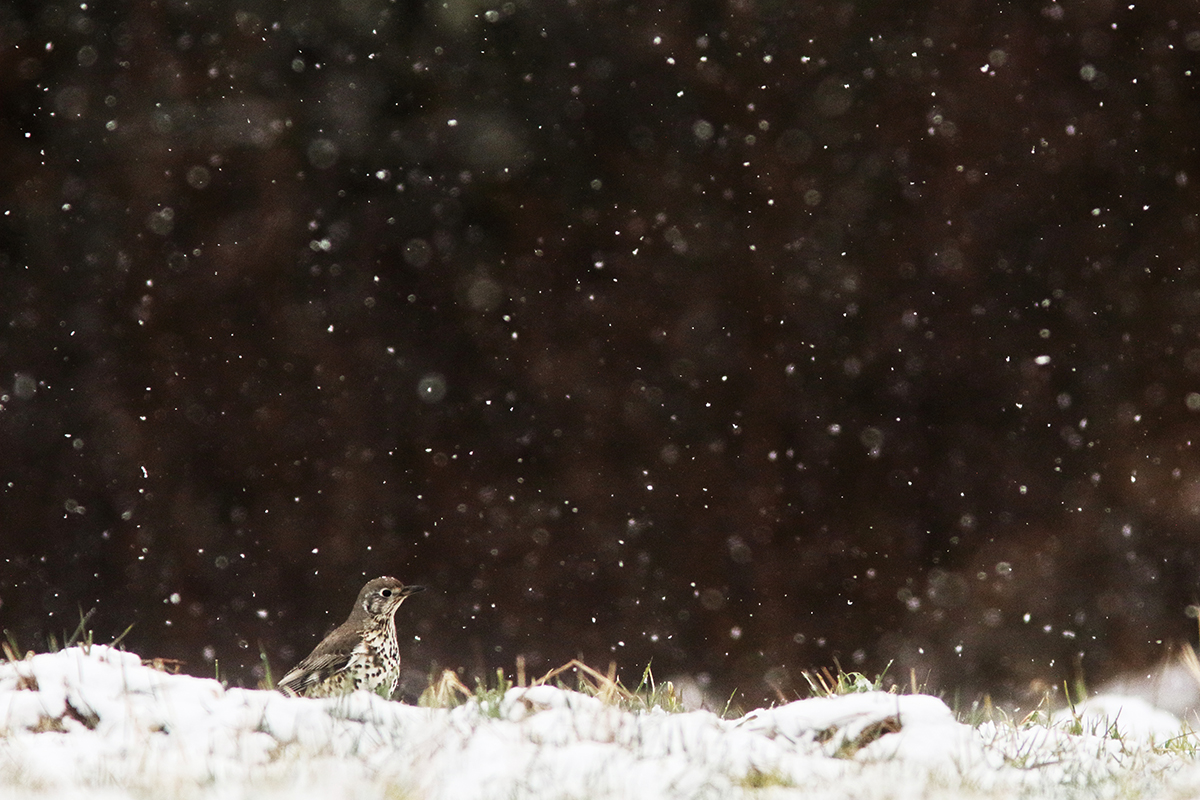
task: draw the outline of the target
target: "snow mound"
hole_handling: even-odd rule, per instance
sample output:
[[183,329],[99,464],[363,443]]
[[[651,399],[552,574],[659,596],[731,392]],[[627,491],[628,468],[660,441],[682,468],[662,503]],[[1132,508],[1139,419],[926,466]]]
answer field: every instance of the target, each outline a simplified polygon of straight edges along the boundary
[[[7,797],[333,798],[392,797],[449,800],[528,798],[871,798],[980,797],[1118,795],[1190,794],[1200,789],[1193,746],[1164,749],[1149,742],[1190,740],[1190,733],[1170,714],[1124,701],[1119,712],[1130,734],[1114,739],[1107,723],[1090,728],[1073,717],[1048,725],[964,725],[935,697],[871,692],[799,701],[728,721],[708,712],[630,712],[585,695],[548,686],[510,689],[497,703],[471,702],[454,709],[415,708],[364,693],[329,699],[290,698],[274,692],[224,688],[214,680],[167,674],[144,665],[136,655],[101,646],[65,650],[0,665],[0,795]],[[1118,707],[1110,697],[1095,712]]]
[[1068,709],[1055,714],[1056,723],[1066,724],[1078,718],[1079,727],[1084,731],[1105,732],[1112,738],[1131,738],[1149,743],[1169,741],[1181,736],[1182,722],[1175,715],[1155,707],[1142,698],[1103,694],[1091,698],[1080,704],[1072,711]]

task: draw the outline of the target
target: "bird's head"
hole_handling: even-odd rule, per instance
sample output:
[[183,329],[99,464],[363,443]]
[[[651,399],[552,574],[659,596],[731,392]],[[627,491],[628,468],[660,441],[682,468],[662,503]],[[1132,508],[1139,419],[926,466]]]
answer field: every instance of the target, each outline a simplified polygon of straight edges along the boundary
[[406,585],[392,577],[385,576],[369,581],[361,590],[358,600],[358,608],[371,617],[388,616],[394,613],[404,599],[413,594],[424,590],[424,586]]

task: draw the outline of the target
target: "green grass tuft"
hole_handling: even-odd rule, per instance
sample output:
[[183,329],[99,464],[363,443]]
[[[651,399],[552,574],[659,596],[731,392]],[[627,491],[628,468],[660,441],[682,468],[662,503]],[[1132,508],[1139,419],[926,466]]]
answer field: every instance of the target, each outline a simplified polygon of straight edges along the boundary
[[885,684],[885,678],[892,663],[873,680],[858,671],[845,672],[835,660],[836,673],[831,672],[827,667],[819,671],[806,670],[801,673],[809,685],[813,697],[830,697],[856,693],[879,691],[898,691],[897,686],[893,683]]
[[790,788],[795,788],[796,784],[793,780],[778,770],[763,771],[753,766],[740,781],[740,787],[747,789]]
[[[530,682],[530,686],[553,684],[561,688],[573,690],[626,710],[643,711],[658,709],[671,713],[686,711],[672,681],[656,682],[650,664],[643,670],[638,684],[631,690],[619,680],[615,662],[610,664],[608,672],[603,673],[575,659]],[[476,701],[487,715],[499,715],[500,702],[507,691],[515,687],[523,688],[526,684],[523,660],[518,659],[516,681],[506,676],[503,670],[497,669],[494,680],[477,679],[474,691],[466,686],[453,670],[444,670],[437,676],[431,675],[428,686],[418,700],[418,706],[438,708],[454,707],[470,700]],[[572,671],[575,676],[574,685],[569,685],[561,678]]]

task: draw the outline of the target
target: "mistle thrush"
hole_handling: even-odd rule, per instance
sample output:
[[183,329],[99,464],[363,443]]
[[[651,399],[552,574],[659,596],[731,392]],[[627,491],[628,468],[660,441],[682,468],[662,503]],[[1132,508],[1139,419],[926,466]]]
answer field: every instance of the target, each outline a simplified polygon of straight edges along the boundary
[[313,651],[279,681],[277,689],[291,696],[325,697],[344,694],[360,689],[383,693],[390,698],[398,683],[400,660],[394,617],[395,612],[406,597],[423,590],[423,586],[405,585],[395,578],[385,576],[368,581],[360,592],[349,618],[324,638]]

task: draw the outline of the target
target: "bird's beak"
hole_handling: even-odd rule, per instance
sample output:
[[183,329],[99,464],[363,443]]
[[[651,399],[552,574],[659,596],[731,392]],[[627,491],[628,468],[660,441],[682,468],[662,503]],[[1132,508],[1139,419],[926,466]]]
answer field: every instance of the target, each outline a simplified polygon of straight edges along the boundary
[[418,585],[405,585],[400,591],[400,596],[405,597],[425,590],[426,587]]

